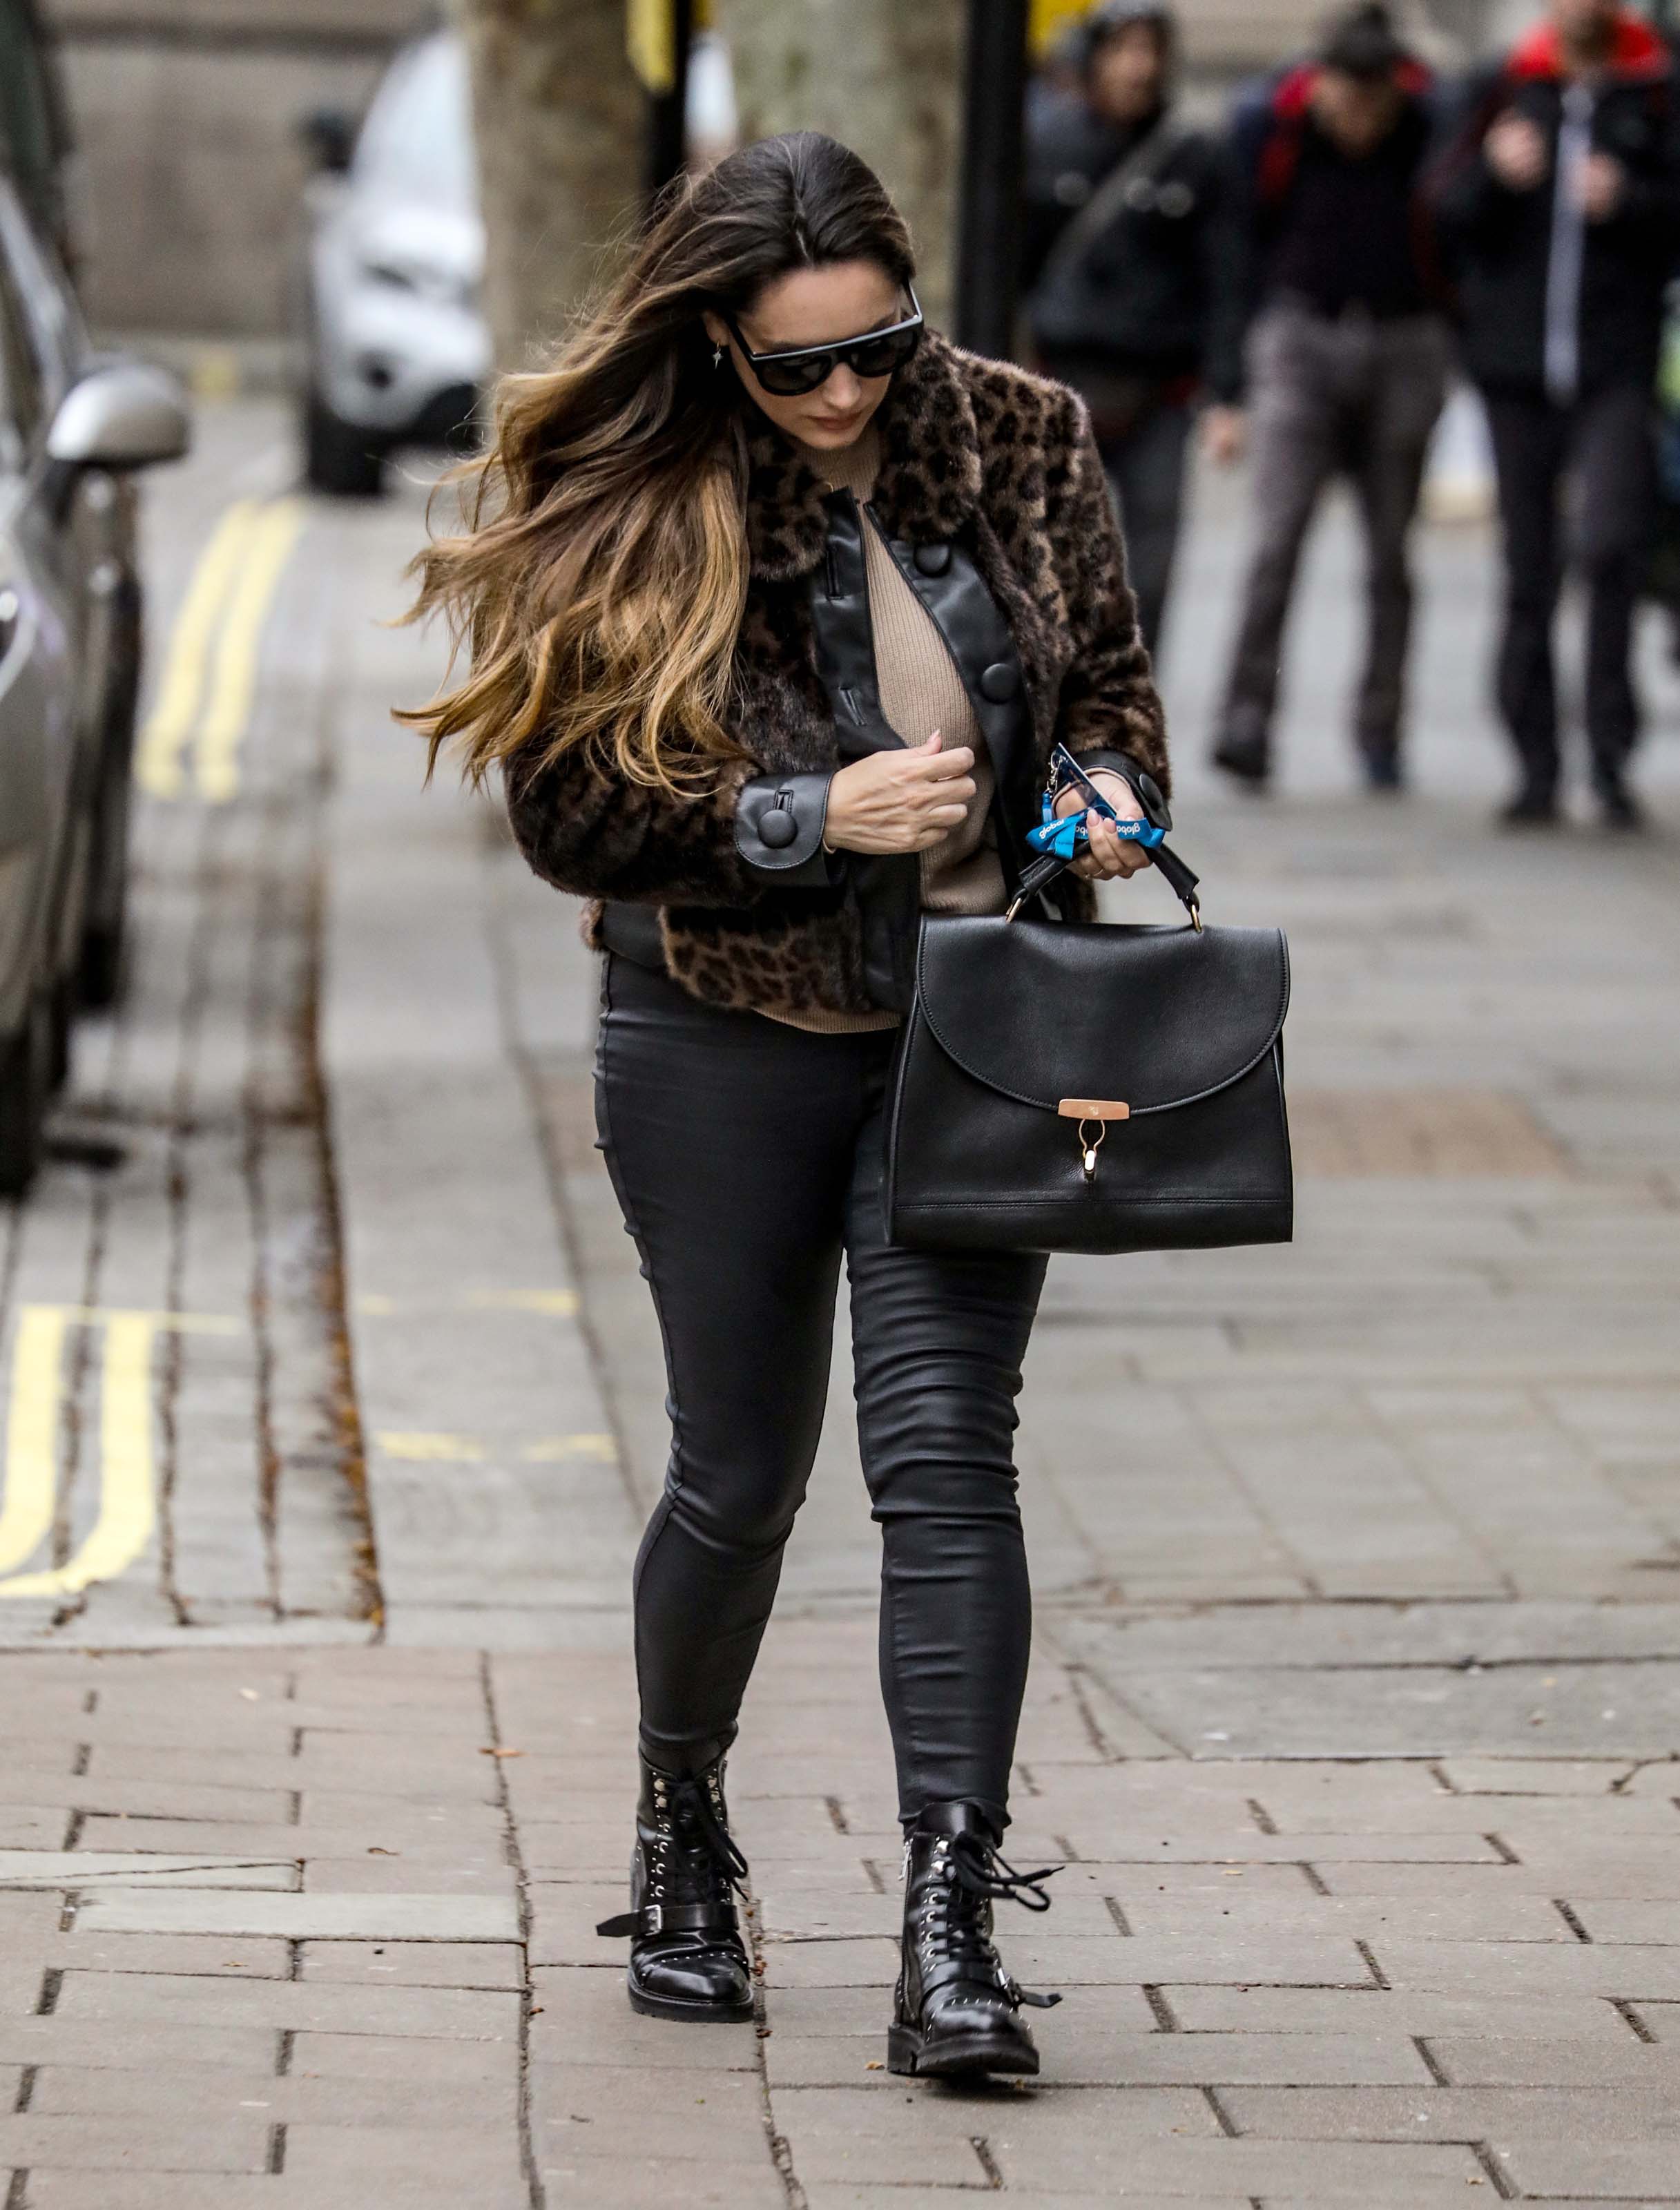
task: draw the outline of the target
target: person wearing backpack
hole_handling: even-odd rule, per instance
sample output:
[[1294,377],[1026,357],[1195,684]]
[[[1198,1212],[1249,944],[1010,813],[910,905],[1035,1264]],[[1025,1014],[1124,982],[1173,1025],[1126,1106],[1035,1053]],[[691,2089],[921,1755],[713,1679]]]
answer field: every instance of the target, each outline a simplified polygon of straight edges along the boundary
[[1625,779],[1641,718],[1630,667],[1632,624],[1654,531],[1654,396],[1665,290],[1680,254],[1680,94],[1670,48],[1649,26],[1612,0],[1552,0],[1547,20],[1470,87],[1463,120],[1432,180],[1435,204],[1458,285],[1466,363],[1486,403],[1496,464],[1507,576],[1505,620],[1497,666],[1497,700],[1519,762],[1520,784],[1502,818],[1512,827],[1543,827],[1557,821],[1560,762],[1551,631],[1564,566],[1557,492],[1566,474],[1575,479],[1575,553],[1587,589],[1585,716],[1593,788],[1606,826],[1635,830],[1642,816]]
[[1105,470],[1123,520],[1141,636],[1157,650],[1179,531],[1186,452],[1225,251],[1222,157],[1213,137],[1181,121],[1172,103],[1178,42],[1175,17],[1159,0],[1104,0],[1081,25],[1070,60],[1076,74],[1074,91],[1039,82],[1029,104],[1024,233],[1027,315],[1039,360],[1047,372],[1079,390],[1090,408]]
[[1400,40],[1383,5],[1363,4],[1334,25],[1316,60],[1288,69],[1239,105],[1231,133],[1242,280],[1221,295],[1206,436],[1210,456],[1227,463],[1252,444],[1254,532],[1240,624],[1212,752],[1214,763],[1243,787],[1262,789],[1269,779],[1284,629],[1305,534],[1328,481],[1339,472],[1352,478],[1369,547],[1369,646],[1355,711],[1355,740],[1368,787],[1383,792],[1400,787],[1404,685],[1413,600],[1407,549],[1429,444],[1447,390],[1451,339],[1439,305],[1422,182],[1436,130],[1429,75]]

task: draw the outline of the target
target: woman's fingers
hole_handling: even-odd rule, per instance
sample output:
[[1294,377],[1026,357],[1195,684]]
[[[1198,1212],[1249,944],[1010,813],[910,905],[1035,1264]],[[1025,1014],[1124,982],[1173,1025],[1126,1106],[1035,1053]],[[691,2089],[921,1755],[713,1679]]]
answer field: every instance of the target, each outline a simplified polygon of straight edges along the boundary
[[960,746],[932,752],[921,748],[903,756],[904,770],[914,780],[943,780],[966,774],[972,768],[975,755],[972,747]]
[[1148,854],[1130,840],[1119,837],[1111,825],[1096,816],[1088,822],[1089,847],[1087,854],[1073,863],[1074,872],[1090,881],[1128,878],[1149,863]]

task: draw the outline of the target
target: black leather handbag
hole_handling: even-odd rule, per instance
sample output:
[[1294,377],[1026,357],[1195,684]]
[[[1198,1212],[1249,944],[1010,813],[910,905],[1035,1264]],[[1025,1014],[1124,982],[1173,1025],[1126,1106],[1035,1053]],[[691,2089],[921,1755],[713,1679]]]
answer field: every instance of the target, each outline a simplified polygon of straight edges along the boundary
[[1182,928],[988,918],[924,918],[912,1002],[900,1045],[888,1108],[887,1229],[894,1242],[919,1247],[1104,1253],[1289,1241],[1292,1230],[1292,1180],[1283,1086],[1281,1032],[1290,993],[1286,942],[1280,930],[1202,927],[1189,872],[1171,857],[1163,871],[1184,898],[1192,924]]

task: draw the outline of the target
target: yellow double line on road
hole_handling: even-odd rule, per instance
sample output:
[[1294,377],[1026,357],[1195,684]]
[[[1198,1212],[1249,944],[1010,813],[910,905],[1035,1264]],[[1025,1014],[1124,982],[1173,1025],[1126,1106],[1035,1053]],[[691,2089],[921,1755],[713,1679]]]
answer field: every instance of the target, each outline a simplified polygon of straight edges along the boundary
[[289,497],[270,501],[239,500],[225,512],[200,556],[176,620],[154,707],[142,734],[135,764],[137,783],[151,796],[176,800],[190,794],[209,803],[224,803],[238,794],[241,749],[250,718],[267,619],[282,576],[304,524],[305,502]]
[[[151,1539],[155,1520],[151,1363],[159,1330],[232,1334],[241,1331],[232,1319],[156,1312],[39,1305],[22,1307],[14,1350],[3,1490],[0,1492],[0,1599],[69,1595],[120,1574],[142,1554]],[[95,1524],[72,1557],[62,1567],[15,1573],[52,1531],[57,1494],[57,1443],[62,1404],[63,1354],[68,1331],[74,1325],[98,1326],[103,1331],[100,1413],[100,1502]]]

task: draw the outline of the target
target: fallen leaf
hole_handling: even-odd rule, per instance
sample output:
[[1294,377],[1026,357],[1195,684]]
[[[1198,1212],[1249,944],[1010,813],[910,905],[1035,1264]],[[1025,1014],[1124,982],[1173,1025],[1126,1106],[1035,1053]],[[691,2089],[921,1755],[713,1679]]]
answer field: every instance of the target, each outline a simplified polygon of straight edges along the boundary
[[879,2060],[870,2060],[867,2062],[865,2068],[871,2070],[876,2070],[884,2068],[882,2062]]

